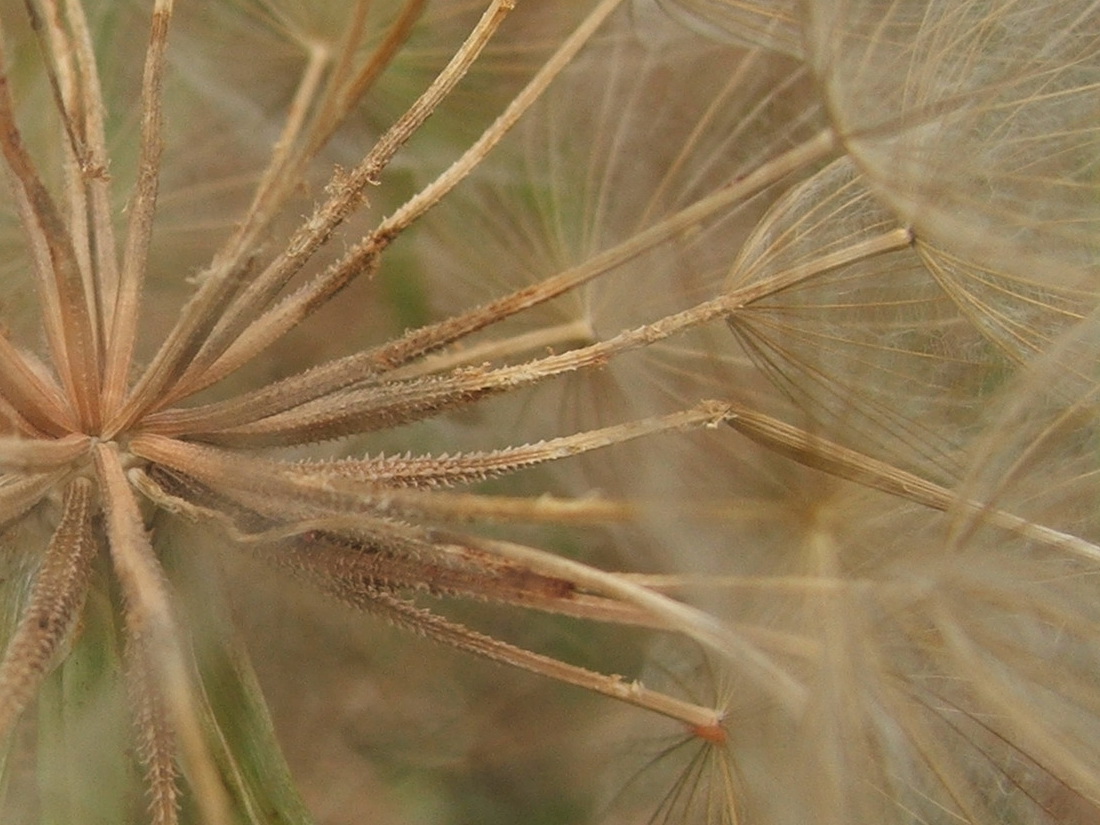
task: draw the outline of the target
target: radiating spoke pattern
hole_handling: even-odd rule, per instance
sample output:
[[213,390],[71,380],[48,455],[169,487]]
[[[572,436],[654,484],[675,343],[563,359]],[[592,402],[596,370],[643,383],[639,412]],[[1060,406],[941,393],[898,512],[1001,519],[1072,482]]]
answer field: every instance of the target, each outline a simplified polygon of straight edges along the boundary
[[0,0],[0,704],[0,822],[298,825],[315,822],[986,823],[1086,823],[1100,819],[1098,348],[1100,2],[1018,0],[399,0],[100,3]]

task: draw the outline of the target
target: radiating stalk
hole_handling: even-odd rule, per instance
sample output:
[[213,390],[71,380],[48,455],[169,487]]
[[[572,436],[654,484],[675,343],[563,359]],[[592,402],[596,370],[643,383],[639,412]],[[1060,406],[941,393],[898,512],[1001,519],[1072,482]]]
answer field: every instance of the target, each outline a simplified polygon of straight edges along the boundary
[[162,90],[168,30],[173,11],[173,0],[157,0],[154,6],[142,82],[141,103],[141,144],[136,185],[128,209],[130,215],[116,300],[110,310],[107,357],[104,386],[108,415],[112,414],[121,402],[128,380],[140,311],[141,295],[151,238],[159,184],[159,173],[162,148]]
[[694,704],[647,688],[637,681],[629,681],[620,676],[599,673],[512,645],[465,627],[415,605],[385,590],[356,587],[313,570],[305,555],[293,562],[301,574],[320,589],[359,609],[382,616],[399,625],[433,640],[482,657],[610,697],[682,722],[692,728],[719,729],[722,722],[722,713],[715,709]]
[[80,434],[71,434],[57,440],[8,436],[0,436],[0,472],[9,473],[39,473],[57,470],[74,463],[88,452],[91,441],[90,437]]
[[95,508],[94,487],[88,479],[76,478],[66,486],[60,521],[46,549],[26,606],[0,663],[0,739],[6,736],[22,711],[34,697],[80,618],[89,582],[92,561],[97,550],[92,524]]
[[[274,414],[396,368],[459,339],[587,283],[702,222],[722,210],[749,197],[793,171],[828,155],[834,147],[834,136],[827,130],[765,163],[757,169],[616,246],[572,268],[449,319],[413,331],[389,343],[320,366],[234,400],[186,410],[171,410],[148,416],[145,423],[166,435],[217,427]],[[227,351],[224,362],[217,362],[202,380],[197,376],[186,387],[187,392],[197,391],[239,367],[280,335],[297,324],[313,307],[313,298],[329,286],[327,273],[243,332],[242,338]],[[373,235],[331,270],[376,265],[381,241]],[[168,396],[172,401],[187,393],[182,392]]]
[[106,514],[107,535],[113,567],[124,597],[127,640],[135,657],[142,659],[133,665],[142,674],[139,678],[156,692],[153,702],[163,702],[184,757],[184,766],[198,805],[208,825],[229,825],[233,822],[227,793],[204,737],[204,728],[180,631],[173,617],[166,582],[153,550],[132,490],[126,479],[117,447],[111,442],[99,442],[93,454]]
[[181,376],[197,354],[204,348],[212,361],[238,336],[242,328],[253,319],[329,238],[338,225],[362,203],[364,190],[374,182],[402,145],[411,137],[465,74],[513,6],[513,0],[494,0],[459,50],[436,79],[384,135],[354,170],[337,174],[332,185],[333,195],[311,215],[288,243],[284,251],[234,299],[242,273],[236,269],[209,273],[181,316],[128,400],[108,427],[108,436],[123,430]]
[[[99,428],[100,350],[92,313],[93,296],[88,295],[71,238],[56,204],[46,188],[26,147],[17,124],[7,76],[7,62],[3,47],[4,33],[0,29],[0,153],[5,159],[16,207],[30,247],[39,294],[44,307],[46,334],[61,381],[83,427]],[[63,111],[59,113],[64,121],[68,115]]]
[[56,435],[75,429],[75,424],[59,391],[31,368],[24,356],[4,336],[0,334],[0,396],[29,424],[41,433],[49,435]]

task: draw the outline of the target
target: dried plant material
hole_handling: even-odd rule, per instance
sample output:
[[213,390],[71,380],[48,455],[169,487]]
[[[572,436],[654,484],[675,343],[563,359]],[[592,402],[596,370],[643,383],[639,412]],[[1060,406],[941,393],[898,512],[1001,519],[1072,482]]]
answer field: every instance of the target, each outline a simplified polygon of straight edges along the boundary
[[[667,12],[686,24],[710,36],[741,44],[760,46],[801,58],[803,54],[801,25],[797,10],[797,3],[792,0],[656,0]],[[646,0],[636,0],[639,4]]]
[[[635,19],[620,17],[602,40],[585,51],[543,96],[534,111],[482,166],[482,173],[441,206],[437,233],[425,252],[440,260],[440,284],[431,297],[439,304],[487,299],[507,288],[533,289],[538,279],[576,273],[578,287],[552,297],[535,310],[489,329],[463,351],[470,363],[483,354],[495,361],[514,361],[547,347],[557,350],[580,347],[701,302],[717,292],[729,260],[760,213],[798,169],[829,150],[819,138],[824,121],[803,64],[759,49],[731,49],[671,31],[663,38],[646,36],[657,27],[639,27]],[[710,372],[715,394],[721,395],[738,372],[709,341],[710,330],[698,330],[649,347],[639,358],[612,360],[604,371],[570,374],[566,391],[552,390],[563,423],[573,428],[605,424],[670,403],[691,403]],[[473,224],[484,240],[473,246],[460,242]],[[607,72],[604,84],[591,84],[593,72]],[[526,333],[534,323],[546,332],[541,338]]]
[[8,735],[18,715],[32,698],[78,620],[89,583],[91,563],[97,548],[91,524],[92,508],[92,485],[86,479],[74,479],[67,488],[62,518],[46,552],[21,622],[12,635],[0,665],[0,731]]
[[1097,305],[1097,293],[1086,284],[1079,289],[1060,287],[1041,277],[1016,276],[1008,272],[968,261],[930,244],[918,243],[916,247],[928,271],[959,306],[974,326],[1011,358],[1019,362],[1025,362],[1049,349],[1061,335],[1088,315]]
[[87,8],[76,0],[0,3],[0,157],[9,196],[0,203],[0,314],[0,816],[6,824],[306,825],[312,821],[592,821],[602,768],[589,745],[644,725],[651,745],[613,790],[606,822],[727,823],[1087,822],[1095,819],[1100,792],[1097,616],[1095,291],[1084,277],[1095,251],[1088,95],[1098,61],[1091,4],[1046,13],[1025,3],[663,2],[668,11],[620,0],[305,3],[289,0]]
[[1098,77],[1096,63],[1098,11],[1092,0],[1059,4],[1056,9],[1029,3],[982,4],[915,0],[841,0],[807,4],[807,44],[842,139],[879,194],[918,234],[950,253],[1009,273],[1059,287],[1093,287],[1090,273],[1098,253],[1097,124],[1092,109]]
[[964,440],[952,430],[967,427],[977,412],[978,393],[995,359],[964,315],[930,276],[911,244],[911,233],[877,202],[850,160],[843,157],[794,188],[763,218],[737,258],[725,287],[737,310],[729,315],[729,325],[759,366],[823,436],[883,456],[893,452],[892,461],[949,482],[959,477],[958,452]]

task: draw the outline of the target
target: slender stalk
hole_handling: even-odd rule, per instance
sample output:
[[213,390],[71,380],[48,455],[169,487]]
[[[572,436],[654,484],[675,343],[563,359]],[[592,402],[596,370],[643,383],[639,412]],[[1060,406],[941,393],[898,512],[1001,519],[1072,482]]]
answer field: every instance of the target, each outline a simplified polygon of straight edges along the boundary
[[326,104],[312,125],[307,154],[312,154],[327,143],[354,104],[366,94],[384,70],[392,61],[408,38],[415,24],[423,13],[427,0],[405,0],[400,11],[391,24],[384,37],[361,68],[349,79],[334,89],[332,94],[326,97]]
[[541,327],[526,332],[428,356],[415,363],[388,372],[388,380],[404,380],[448,371],[461,366],[502,360],[533,352],[573,348],[577,346],[593,343],[596,337],[589,320],[582,318],[554,325]]
[[[771,160],[749,174],[584,263],[447,320],[418,329],[377,348],[342,358],[229,401],[186,410],[169,410],[147,416],[145,422],[151,429],[168,434],[228,428],[243,418],[254,421],[287,410],[327,394],[387,372],[486,327],[559,296],[602,275],[696,225],[730,205],[739,202],[790,173],[829,154],[835,145],[832,133],[827,130]],[[332,287],[328,275],[300,292],[301,300],[289,301],[249,329],[204,378],[186,385],[187,392],[197,391],[239,367],[281,334],[295,325],[314,307],[314,297]],[[350,253],[334,270],[363,265],[377,266],[377,255],[363,247]],[[172,394],[168,398],[175,401],[184,393]]]
[[239,334],[242,327],[273,298],[329,238],[338,225],[362,203],[364,190],[374,182],[396,153],[458,83],[514,5],[514,0],[494,0],[459,50],[437,78],[386,133],[353,172],[338,172],[331,185],[332,196],[296,232],[283,252],[233,300],[241,273],[237,270],[209,273],[122,409],[108,427],[108,435],[117,433],[133,422],[161,392],[180,378],[191,360],[205,347],[207,360],[214,360]]
[[776,419],[738,405],[732,405],[727,424],[751,439],[802,464],[940,511],[957,510],[964,515],[977,517],[982,521],[1094,563],[1100,561],[1100,547],[1084,539],[1029,520],[986,503],[967,499],[944,487],[919,476]]
[[91,304],[69,233],[54,201],[45,187],[25,146],[15,119],[14,108],[8,85],[6,56],[3,47],[4,34],[0,29],[0,148],[11,176],[17,208],[32,251],[40,296],[46,310],[44,314],[47,337],[66,392],[82,426],[97,428],[99,421],[99,350]]
[[[782,706],[790,713],[799,714],[807,697],[806,688],[734,628],[722,624],[715,617],[623,578],[619,574],[606,572],[551,553],[511,542],[466,537],[476,548],[526,566],[531,570],[570,581],[580,588],[634,605],[650,613],[668,628],[691,638],[725,656],[730,656],[777,696]],[[438,537],[445,539],[448,535],[441,530]]]
[[251,203],[231,236],[214,258],[209,271],[226,271],[238,268],[282,204],[299,179],[298,168],[302,159],[297,149],[302,132],[306,125],[311,103],[316,95],[332,57],[328,49],[319,43],[310,47],[307,62],[288,110],[282,132],[273,147],[271,157],[258,183]]
[[169,711],[158,689],[157,677],[140,645],[128,640],[126,652],[127,668],[127,685],[137,739],[137,753],[145,769],[149,797],[148,808],[152,825],[177,825],[180,792],[177,782],[176,751],[178,746]]
[[264,512],[274,507],[272,515],[317,523],[322,529],[337,530],[355,514],[370,517],[414,516],[452,521],[549,522],[559,524],[587,524],[636,518],[637,506],[598,499],[559,499],[545,495],[531,498],[431,492],[409,488],[475,481],[662,432],[717,426],[730,408],[716,402],[707,402],[689,410],[592,431],[529,446],[485,454],[457,455],[449,458],[348,460],[330,464],[306,465],[259,460],[153,435],[137,435],[129,447],[138,456],[175,470],[248,507]]
[[[328,44],[309,42],[307,63],[288,111],[286,122],[244,217],[221,251],[216,254],[211,270],[231,269],[237,266],[300,181],[303,166],[326,142],[347,114],[391,61],[407,37],[423,10],[426,0],[407,0],[382,41],[356,75],[344,85],[334,88],[331,79],[325,81],[326,70],[333,64],[333,53]],[[349,43],[340,54],[350,61],[355,43]]]
[[496,0],[486,11],[463,44],[429,87],[387,131],[356,170],[345,179],[339,172],[332,182],[337,195],[312,217],[288,246],[287,251],[264,270],[227,309],[190,369],[201,370],[223,352],[252,320],[262,311],[315,250],[359,203],[366,185],[376,183],[378,176],[399,150],[449,94],[470,68],[514,6],[514,0]]
[[84,120],[84,149],[87,156],[81,160],[81,174],[88,193],[90,215],[89,220],[92,265],[89,272],[93,276],[88,292],[93,298],[94,320],[101,339],[98,344],[106,351],[107,308],[112,306],[118,283],[118,269],[108,168],[109,156],[105,131],[106,111],[92,39],[82,4],[76,0],[64,0],[65,18],[73,34],[74,51],[78,65]]
[[573,372],[604,366],[614,357],[655,343],[692,328],[726,316],[738,307],[737,299],[724,296],[592,345],[525,363],[491,370],[481,368],[459,369],[446,376],[390,382],[335,394],[250,424],[209,432],[181,426],[178,418],[166,416],[149,417],[145,429],[151,432],[190,432],[201,436],[204,441],[234,446],[284,445],[323,440],[390,427],[434,416],[444,411]]
[[819,275],[871,258],[911,246],[914,239],[913,230],[899,227],[827,254],[816,255],[812,261],[785,269],[774,276],[737,288],[729,293],[731,299],[743,306],[776,294]]
[[23,515],[45,497],[68,473],[64,471],[54,471],[45,473],[23,474],[6,474],[0,477],[0,525],[5,524]]
[[0,663],[0,738],[6,737],[20,714],[33,697],[54,664],[58,653],[80,618],[91,572],[92,561],[98,548],[92,529],[92,520],[95,513],[94,487],[88,479],[76,478],[66,486],[60,521],[46,550],[25,608]]
[[141,661],[134,664],[142,675],[147,667],[151,675],[139,677],[143,683],[153,686],[168,712],[172,729],[179,740],[195,798],[205,820],[213,825],[230,825],[232,820],[228,795],[204,736],[204,728],[180,631],[173,617],[164,575],[151,545],[131,488],[128,484],[116,445],[111,442],[99,442],[94,446],[93,455],[106,515],[106,527],[112,563],[124,596],[128,643]]
[[11,437],[0,437],[0,472],[9,473],[32,473],[53,471],[74,463],[88,453],[91,442],[90,437],[80,434],[70,434],[62,438],[54,440],[35,438]]
[[661,433],[716,427],[725,420],[730,408],[721,402],[705,401],[689,409],[661,416],[656,416],[520,446],[487,452],[464,453],[442,456],[348,459],[326,462],[306,462],[284,465],[289,474],[303,479],[328,477],[377,485],[429,489],[439,486],[481,481],[527,468]]
[[376,269],[379,256],[392,240],[437,203],[476,167],[539,97],[622,0],[603,0],[562,45],[472,147],[434,182],[422,190],[347,254],[341,262],[329,268],[325,275],[274,312],[264,316],[243,331],[231,349],[212,363],[208,360],[196,363],[182,381],[180,391],[171,395],[174,399],[208,386],[248,362],[319,306],[353,278]]
[[57,435],[75,428],[75,424],[59,391],[48,383],[31,368],[24,358],[4,336],[0,334],[0,394],[20,416],[41,433],[51,435]]
[[[374,554],[371,560],[372,574],[396,589],[419,589],[430,581],[432,591],[454,596],[470,597],[582,619],[658,629],[663,627],[644,611],[611,599],[579,593],[567,582],[535,576],[517,565],[503,565],[500,559],[490,559],[468,547],[452,548],[431,543],[428,532],[405,526],[406,531],[415,532],[421,544],[404,557]],[[198,504],[171,493],[140,469],[128,473],[131,483],[152,502],[166,511],[195,522],[211,522],[233,541],[247,548],[295,540],[304,544],[306,553],[318,555],[318,535],[326,535],[348,547],[371,540],[365,535],[363,517],[338,516],[301,520],[253,530],[242,529],[226,512]],[[463,572],[440,565],[430,566],[418,554],[425,557],[440,556],[451,562],[456,555],[471,568]],[[364,557],[369,552],[365,549],[349,551]],[[256,556],[265,556],[262,550],[256,550]]]
[[141,143],[137,180],[129,208],[129,222],[117,295],[111,309],[104,388],[107,415],[112,415],[121,402],[127,386],[140,313],[140,299],[151,239],[159,184],[159,172],[162,147],[162,90],[169,25],[173,11],[173,0],[155,0],[142,82],[141,103]]
[[84,66],[78,65],[77,47],[57,0],[26,0],[29,19],[44,58],[44,73],[48,81],[67,141],[62,144],[62,166],[64,174],[64,198],[67,203],[67,227],[83,284],[84,293],[92,303],[90,313],[94,323],[98,324],[97,292],[93,270],[92,231],[90,227],[88,177],[94,168],[87,134],[89,109],[94,105],[87,95],[87,84],[83,83]]
[[[804,697],[804,689],[759,650],[708,615],[611,574],[541,551],[512,544],[450,534],[438,530],[437,539],[461,545],[466,544],[480,551],[516,562],[536,572],[566,580],[581,588],[638,606],[667,623],[668,628],[684,633],[727,654],[733,652],[757,675],[772,686],[789,706],[799,704]],[[234,486],[234,475],[242,475],[237,492],[246,494],[245,506],[274,506],[286,515],[286,503],[293,498],[306,508],[318,505],[325,509],[334,507],[345,514],[356,499],[339,495],[339,483],[333,482],[310,493],[309,488],[265,473],[264,482],[259,482],[260,473],[230,456],[220,459],[217,451],[149,435],[136,436],[130,445],[132,452],[149,460],[171,467],[223,492],[230,492]],[[363,500],[368,512],[378,513],[394,501],[407,497],[406,491],[380,490]],[[442,494],[434,493],[430,496],[438,501]],[[285,489],[289,496],[279,494]]]
[[[399,598],[386,593],[371,593],[367,599],[356,606],[382,615],[427,637],[452,647],[568,684],[574,685],[665,716],[681,722],[690,728],[721,728],[724,714],[718,710],[694,704],[647,688],[636,680],[628,681],[619,676],[602,674],[508,644],[474,631],[418,608]],[[336,591],[337,596],[353,604],[357,601],[351,594],[343,595]]]

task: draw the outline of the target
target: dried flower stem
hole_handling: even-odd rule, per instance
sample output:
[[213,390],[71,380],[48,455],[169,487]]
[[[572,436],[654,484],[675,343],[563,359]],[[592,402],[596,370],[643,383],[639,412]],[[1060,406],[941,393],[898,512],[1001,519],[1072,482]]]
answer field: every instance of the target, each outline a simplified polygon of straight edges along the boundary
[[87,435],[71,433],[56,440],[31,439],[20,437],[0,437],[0,472],[9,473],[34,472],[45,472],[59,469],[67,465],[72,465],[87,454],[91,440]]
[[129,220],[119,285],[111,310],[104,387],[108,416],[113,415],[125,395],[140,315],[140,299],[151,238],[159,184],[159,172],[162,147],[162,90],[169,25],[173,11],[173,0],[157,0],[154,6],[142,82],[141,127],[141,143],[137,182],[129,209]]
[[[748,175],[576,267],[447,320],[420,328],[376,349],[339,359],[232,401],[186,410],[170,410],[148,416],[146,422],[164,434],[226,428],[246,414],[252,420],[283,411],[390,370],[472,333],[560,295],[610,271],[780,179],[793,170],[826,156],[835,145],[832,133],[825,130],[813,138],[766,163]],[[187,386],[188,391],[200,390],[236,369],[301,320],[360,267],[376,267],[391,223],[387,222],[312,285],[305,287],[243,333],[238,343],[210,368],[209,374],[198,373]]]
[[28,435],[35,432],[50,435],[58,435],[67,430],[71,431],[75,423],[68,412],[66,403],[59,390],[48,383],[28,366],[26,361],[7,339],[0,334],[0,392],[11,407],[25,423],[26,427],[21,427]]
[[53,199],[43,184],[23,141],[15,119],[13,103],[8,86],[6,57],[0,44],[0,148],[14,184],[16,205],[33,254],[40,297],[45,308],[46,333],[69,400],[73,404],[79,423],[95,428],[99,421],[99,348],[84,282],[70,235]]
[[153,709],[163,702],[185,758],[185,767],[204,817],[212,825],[228,825],[232,821],[228,797],[203,734],[203,726],[180,633],[172,614],[166,583],[152,548],[132,491],[126,479],[116,445],[109,442],[98,442],[93,453],[106,513],[107,533],[112,562],[123,592],[128,641],[132,646],[132,666],[138,669],[136,686],[153,685],[158,693],[143,705]]
[[98,548],[92,528],[94,509],[94,487],[86,478],[76,478],[67,484],[60,520],[44,556],[25,609],[0,662],[0,738],[7,736],[18,716],[34,696],[80,617],[90,575],[92,561]]
[[240,274],[237,270],[207,273],[197,294],[186,306],[178,322],[133,391],[123,410],[114,418],[107,431],[112,435],[127,426],[153,402],[149,400],[179,380],[187,366],[205,348],[204,358],[213,360],[232,342],[256,312],[261,311],[293,275],[297,273],[338,226],[362,201],[365,188],[373,183],[399,149],[451,91],[484,48],[514,4],[513,0],[495,0],[443,71],[376,144],[359,165],[349,173],[335,176],[330,199],[315,211],[288,243],[286,249],[246,286],[242,294],[234,301]]
[[[307,143],[309,155],[314,153],[330,139],[338,126],[357,101],[363,97],[397,54],[423,13],[427,0],[405,0],[399,12],[388,29],[385,36],[368,59],[352,77],[347,71],[335,72],[330,83],[330,91],[324,96],[324,104],[311,125],[310,138]],[[354,48],[359,44],[349,39],[343,50],[346,57],[345,63],[349,68]],[[370,7],[370,2],[363,2],[364,7]],[[339,75],[340,83],[334,80]]]
[[510,542],[470,537],[466,539],[474,548],[525,565],[535,572],[562,578],[581,588],[635,605],[665,622],[667,628],[683,634],[724,655],[731,656],[748,675],[760,680],[760,684],[774,694],[781,705],[790,713],[797,714],[802,708],[806,699],[806,688],[745,637],[708,614],[628,580],[615,573],[606,572],[538,549]]

